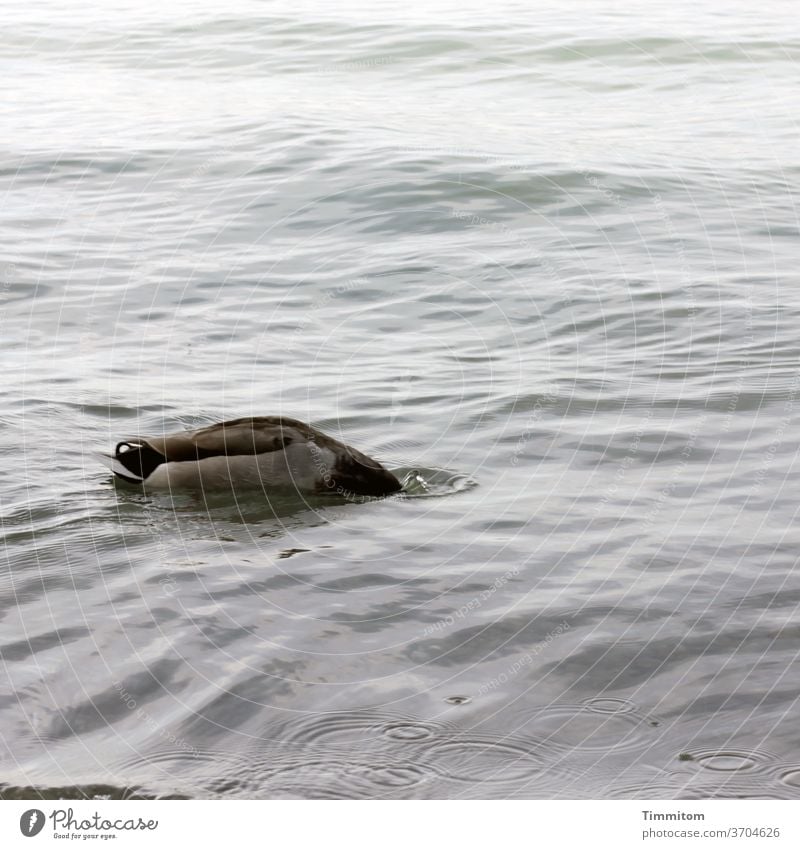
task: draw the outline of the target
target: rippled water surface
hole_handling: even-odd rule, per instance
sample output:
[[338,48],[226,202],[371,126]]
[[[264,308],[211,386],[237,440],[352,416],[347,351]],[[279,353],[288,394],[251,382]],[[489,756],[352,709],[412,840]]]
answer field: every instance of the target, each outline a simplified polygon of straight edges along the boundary
[[[799,360],[797,77],[800,36],[792,3],[540,4],[185,3],[117,2],[94,11],[70,1],[5,4],[0,50],[5,86],[0,147],[2,392],[0,432],[3,563],[0,573],[0,781],[2,795],[365,798],[800,797],[797,705]],[[256,414],[303,418],[381,459],[408,483],[403,495],[366,503],[144,493],[113,484],[91,453],[124,438]]]

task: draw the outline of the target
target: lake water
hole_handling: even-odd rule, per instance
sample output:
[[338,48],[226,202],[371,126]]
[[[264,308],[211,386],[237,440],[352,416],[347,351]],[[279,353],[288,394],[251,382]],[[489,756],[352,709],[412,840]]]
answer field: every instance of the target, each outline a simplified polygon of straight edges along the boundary
[[[0,433],[3,564],[0,573],[0,780],[3,795],[419,798],[800,797],[798,687],[800,355],[798,261],[797,67],[800,33],[793,3],[409,3],[193,2],[181,6],[137,0],[92,10],[72,1],[29,3],[5,3],[0,45],[4,85],[0,154],[2,390]],[[410,481],[407,494],[368,503],[270,501],[258,493],[210,500],[118,488],[91,455],[123,438],[265,413],[299,417],[377,457]]]

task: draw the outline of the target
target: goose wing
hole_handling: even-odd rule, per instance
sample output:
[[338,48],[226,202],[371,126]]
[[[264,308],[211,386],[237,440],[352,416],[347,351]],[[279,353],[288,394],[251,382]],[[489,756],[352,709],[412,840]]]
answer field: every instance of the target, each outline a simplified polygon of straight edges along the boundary
[[282,450],[294,442],[308,442],[312,437],[311,428],[295,420],[278,417],[256,417],[238,419],[211,425],[197,430],[146,439],[148,445],[172,462],[203,459],[216,456],[255,455]]

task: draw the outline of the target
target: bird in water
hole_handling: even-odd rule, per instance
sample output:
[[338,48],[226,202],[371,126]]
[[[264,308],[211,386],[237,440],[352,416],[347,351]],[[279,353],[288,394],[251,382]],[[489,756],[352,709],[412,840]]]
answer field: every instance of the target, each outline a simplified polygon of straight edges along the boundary
[[285,417],[267,416],[235,419],[193,430],[156,437],[133,437],[118,443],[112,455],[100,455],[116,477],[128,483],[150,488],[219,490],[258,487],[269,489],[293,490],[305,494],[330,494],[381,497],[402,490],[401,482],[379,462],[300,421]]

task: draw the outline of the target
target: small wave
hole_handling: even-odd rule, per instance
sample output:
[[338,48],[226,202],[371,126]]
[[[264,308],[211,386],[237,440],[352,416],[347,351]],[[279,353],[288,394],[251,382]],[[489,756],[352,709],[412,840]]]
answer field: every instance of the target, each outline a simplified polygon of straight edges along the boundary
[[277,738],[291,746],[302,746],[334,748],[355,746],[363,750],[397,750],[409,745],[441,738],[445,735],[454,732],[455,728],[447,723],[409,719],[398,715],[356,711],[327,714],[316,714],[287,721],[277,734]]
[[657,719],[640,711],[635,704],[622,700],[596,699],[578,705],[556,704],[541,709],[525,722],[525,731],[536,736],[555,751],[581,753],[600,753],[645,747],[652,739],[653,730],[661,724]]
[[776,756],[768,752],[754,749],[740,749],[725,748],[721,749],[708,749],[698,750],[681,753],[679,759],[684,762],[693,763],[702,769],[720,773],[761,772],[765,771],[777,760]]

